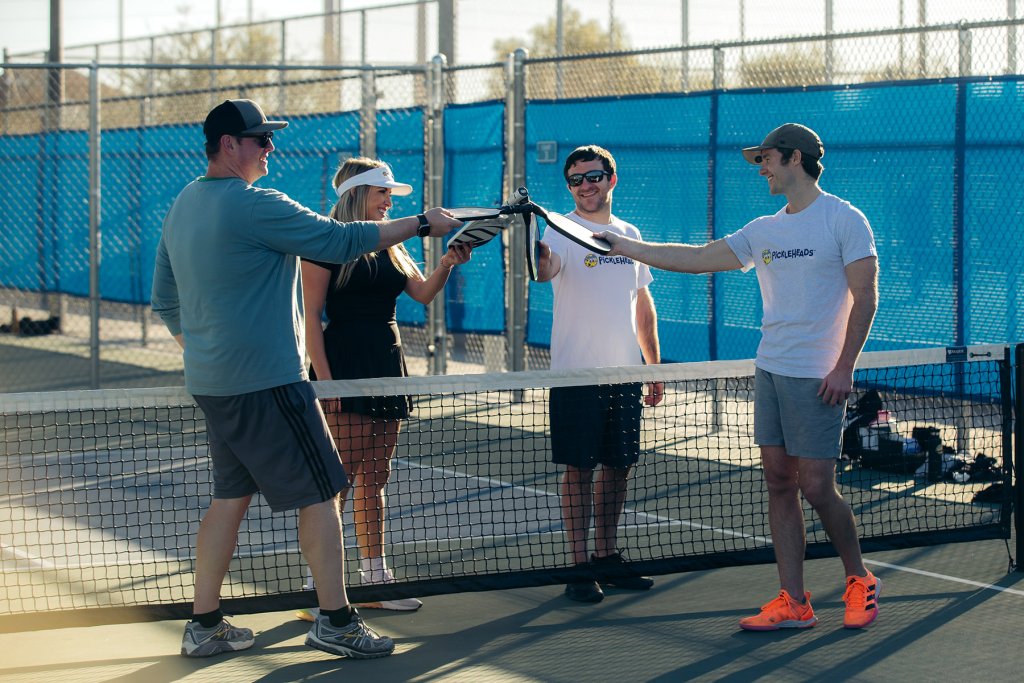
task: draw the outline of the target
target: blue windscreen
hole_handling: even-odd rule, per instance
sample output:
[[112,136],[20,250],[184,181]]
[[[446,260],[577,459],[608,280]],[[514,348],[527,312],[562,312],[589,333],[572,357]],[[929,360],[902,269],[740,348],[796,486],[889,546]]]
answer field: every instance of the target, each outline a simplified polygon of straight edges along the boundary
[[[1018,248],[1024,213],[1022,153],[1024,146],[1024,81],[1010,77],[771,90],[758,90],[527,102],[525,176],[533,199],[552,210],[566,213],[574,207],[562,176],[562,161],[575,146],[598,143],[617,157],[619,182],[614,195],[614,214],[638,227],[645,240],[701,244],[731,234],[755,217],[777,212],[785,204],[738,152],[784,121],[797,120],[819,131],[826,148],[821,188],[851,202],[867,216],[876,237],[880,269],[880,305],[867,350],[1013,342],[1024,333],[1024,251]],[[83,130],[44,134],[0,136],[0,172],[9,180],[0,190],[6,248],[0,256],[0,285],[11,289],[89,294],[89,139]],[[199,123],[102,131],[100,296],[105,300],[148,303],[154,257],[163,217],[180,189],[206,169]],[[651,290],[657,306],[663,359],[675,361],[751,357],[757,349],[762,311],[756,276],[751,273],[692,275],[655,271]],[[275,134],[269,175],[257,184],[278,189],[315,211],[327,213],[335,200],[330,180],[340,161],[360,149],[359,112],[289,117],[289,127]],[[500,204],[505,157],[504,103],[488,102],[446,108],[444,205],[451,207]],[[445,291],[448,329],[457,332],[501,333],[505,330],[505,255],[501,241],[495,239],[453,272]],[[415,193],[395,199],[392,216],[410,215],[424,208],[424,114],[419,107],[378,112],[377,153]],[[527,342],[541,346],[550,344],[551,285],[530,283]],[[423,324],[424,307],[402,296],[398,316],[403,323]],[[406,243],[416,261],[424,259],[419,239]]]
[[[448,107],[445,113],[445,206],[456,208],[470,206],[498,206],[502,201],[502,181],[504,169],[504,106],[501,102]],[[501,239],[496,238],[474,251],[470,261],[452,271],[446,289],[447,327],[452,332],[502,333],[505,328],[505,267]]]
[[[423,139],[424,121],[422,108],[391,110],[377,113],[377,157],[391,165],[396,180],[410,184],[413,188],[412,194],[405,196],[393,196],[393,206],[389,215],[395,218],[418,214],[423,206],[424,167],[424,150]],[[398,321],[404,324],[422,325],[426,318],[425,307],[403,293],[398,299],[396,312]],[[409,239],[404,243],[414,261],[422,265],[423,259],[422,239]]]

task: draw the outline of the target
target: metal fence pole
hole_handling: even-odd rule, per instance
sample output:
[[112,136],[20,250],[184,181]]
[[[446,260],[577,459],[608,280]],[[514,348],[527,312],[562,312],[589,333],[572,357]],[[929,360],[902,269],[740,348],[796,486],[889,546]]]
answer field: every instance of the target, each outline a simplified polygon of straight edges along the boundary
[[681,80],[680,89],[683,93],[689,91],[689,82],[690,78],[689,69],[689,51],[686,49],[689,44],[689,4],[688,0],[681,0],[681,44],[683,48],[681,52]]
[[1014,500],[1014,526],[1016,534],[1016,570],[1024,573],[1024,421],[1022,417],[1024,413],[1024,344],[1018,344],[1015,349],[1014,426],[1014,473],[1013,478],[1015,495]]
[[972,35],[971,30],[966,27],[966,22],[961,22],[958,32],[959,58],[958,61],[959,75],[963,77],[971,76],[972,66]]
[[[287,110],[286,70],[280,69],[278,72],[278,104],[277,111],[283,115]],[[286,45],[286,20],[280,22],[280,57],[279,61],[282,66],[287,63]]]
[[[57,149],[57,139],[62,126],[62,113],[65,91],[65,80],[63,67],[54,66],[47,69],[46,106],[44,113],[44,137],[49,137],[53,150]],[[56,291],[51,291],[48,281],[41,283],[44,292],[43,303],[47,309],[51,319],[55,318],[59,320],[57,331],[63,331],[67,323],[67,301],[62,291],[63,285],[61,278],[61,259],[57,258],[53,270],[53,282]],[[62,24],[62,4],[51,4],[50,29],[50,47],[47,60],[52,64],[63,62]],[[52,216],[51,226],[56,225],[56,216]],[[53,162],[54,171],[57,165]]]
[[[140,324],[141,345],[144,347],[148,346],[149,337],[150,305],[145,303],[139,303],[137,307]],[[150,124],[151,116],[149,111],[151,104],[151,99],[147,97],[140,101],[139,106],[140,127],[139,134],[142,138]],[[137,227],[138,234],[133,246],[136,254],[140,254],[142,240],[141,227]],[[136,187],[134,191],[136,200],[137,209],[141,203],[140,194],[145,189]],[[141,255],[137,259],[140,280],[142,268],[141,263]],[[144,289],[138,293],[143,299],[146,295]],[[138,226],[138,221],[142,219],[137,215],[134,220]],[[141,215],[141,208],[137,212]],[[141,286],[145,287],[144,281]]]
[[825,83],[830,84],[834,83],[834,45],[831,36],[833,32],[833,0],[826,0],[825,5],[825,31],[826,37],[825,44],[824,65],[825,73],[824,75]]
[[[210,97],[209,105],[211,109],[217,104],[218,98],[216,91],[217,85],[217,69],[210,69],[209,77]],[[218,62],[217,48],[218,36],[218,30],[215,28],[210,30],[210,63],[216,65]]]
[[564,0],[557,0],[556,7],[556,55],[559,59],[555,64],[555,95],[556,99],[561,99],[564,95],[564,80],[563,63],[561,58],[564,54],[565,49],[564,36]]
[[[1017,26],[1007,26],[1007,74],[1013,74],[1017,72]],[[1017,19],[1016,0],[1007,0],[1007,19]]]
[[[433,57],[428,73],[428,122],[429,127],[428,144],[428,164],[427,203],[432,206],[444,205],[443,192],[444,170],[444,139],[445,77],[446,58],[443,54]],[[446,374],[448,349],[445,315],[446,307],[446,296],[442,293],[428,305],[427,313],[429,370],[432,374],[441,375]],[[423,241],[427,272],[431,272],[439,266],[443,248],[440,240],[429,238]]]
[[371,158],[376,158],[377,120],[377,93],[375,79],[375,72],[371,70],[366,70],[361,73],[361,84],[360,135],[360,150],[362,155]]
[[[927,34],[924,30],[918,33],[918,77],[923,78],[927,77]],[[918,0],[918,25],[922,27],[926,25],[927,4],[927,0]]]
[[99,90],[97,62],[92,62],[89,72],[89,268],[90,332],[90,386],[94,389],[100,388],[100,285],[101,239],[101,155]]
[[[967,303],[964,267],[965,246],[964,241],[965,228],[966,176],[966,160],[967,96],[968,84],[961,80],[957,85],[955,116],[955,127],[953,220],[953,232],[952,239],[955,318],[954,344],[960,346],[966,344]],[[959,44],[959,77],[964,78],[970,76],[971,66],[971,32],[962,26],[958,32]]]
[[723,89],[725,86],[725,66],[724,51],[720,46],[716,45],[713,50],[713,61],[712,88],[716,91]]
[[[506,272],[508,351],[508,368],[512,371],[522,371],[526,369],[526,326],[528,286],[525,260],[524,256],[527,248],[525,230],[511,230],[506,233],[507,239],[506,261],[508,265]],[[511,108],[509,112],[512,122],[508,144],[513,150],[509,192],[525,183],[525,62],[528,56],[527,50],[519,47],[512,56]]]
[[368,30],[366,12],[365,10],[360,10],[360,65],[367,65],[368,57],[367,34]]

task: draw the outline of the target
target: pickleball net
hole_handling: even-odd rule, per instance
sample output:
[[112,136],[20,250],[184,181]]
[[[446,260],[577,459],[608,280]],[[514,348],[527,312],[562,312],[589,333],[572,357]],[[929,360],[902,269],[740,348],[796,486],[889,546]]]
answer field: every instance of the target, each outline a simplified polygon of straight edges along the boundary
[[[360,586],[350,501],[344,515],[348,585],[353,602],[560,583],[579,577],[567,555],[559,498],[561,468],[551,464],[547,397],[552,386],[600,385],[612,389],[653,381],[665,382],[665,401],[643,409],[640,463],[633,469],[617,544],[637,571],[654,574],[773,561],[764,482],[753,440],[753,364],[746,360],[563,372],[538,372],[327,382],[316,385],[320,396],[408,395],[413,397],[414,415],[403,424],[387,490],[387,555],[398,582],[384,586]],[[188,616],[192,597],[193,545],[201,514],[209,503],[211,491],[204,418],[187,393],[175,388],[2,395],[0,401],[4,437],[0,462],[0,620],[38,613],[141,609],[165,617]],[[991,346],[863,354],[851,404],[876,391],[871,420],[847,431],[847,455],[838,464],[837,484],[856,513],[864,551],[1011,536],[1011,402],[1009,349]],[[240,613],[315,605],[314,593],[302,590],[307,571],[299,553],[295,513],[272,514],[257,494],[241,529],[238,548],[224,587],[225,609]],[[834,554],[816,516],[806,508],[809,557]],[[951,476],[969,470],[980,454],[995,461],[984,477]]]

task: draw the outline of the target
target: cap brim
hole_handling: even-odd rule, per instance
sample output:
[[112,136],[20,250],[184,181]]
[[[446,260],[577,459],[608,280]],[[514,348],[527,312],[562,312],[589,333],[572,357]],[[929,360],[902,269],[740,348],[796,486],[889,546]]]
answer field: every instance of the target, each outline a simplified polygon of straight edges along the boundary
[[260,125],[244,130],[241,134],[245,135],[258,134],[270,132],[288,127],[288,122],[284,121],[268,121]]
[[753,147],[743,148],[742,153],[747,162],[754,165],[759,165],[761,162],[762,152],[763,148],[759,146]]
[[374,186],[385,187],[390,188],[393,196],[406,196],[412,194],[413,190],[412,186],[407,184],[395,182],[388,183],[374,184]]

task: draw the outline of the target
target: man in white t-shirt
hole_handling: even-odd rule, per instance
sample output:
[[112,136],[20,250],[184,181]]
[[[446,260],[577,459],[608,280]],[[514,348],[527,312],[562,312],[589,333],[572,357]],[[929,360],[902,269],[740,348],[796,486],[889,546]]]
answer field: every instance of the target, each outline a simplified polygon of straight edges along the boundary
[[[642,406],[660,403],[664,385],[652,382],[645,397],[642,385],[582,386],[551,388],[549,407],[553,463],[567,466],[561,484],[561,505],[571,563],[580,569],[616,575],[601,579],[605,586],[647,591],[654,582],[631,571],[617,548],[617,526],[624,506],[628,478],[639,457]],[[551,342],[551,368],[557,370],[660,363],[656,309],[647,285],[653,280],[648,267],[629,258],[598,255],[550,229],[540,244],[539,281],[552,281],[554,300]],[[562,170],[577,209],[567,217],[594,231],[606,230],[640,239],[639,230],[611,215],[612,192],[618,181],[614,157],[604,148],[593,145],[576,148],[568,157]],[[569,582],[565,595],[575,601],[597,603],[605,596],[598,582],[590,578]],[[588,534],[592,516],[595,528],[595,553],[588,555]],[[596,482],[593,473],[601,465]]]
[[779,596],[763,606],[759,614],[740,620],[740,626],[748,631],[811,627],[816,621],[803,581],[803,561],[806,544],[801,492],[816,512],[843,562],[846,576],[844,626],[862,629],[877,618],[877,599],[882,583],[864,567],[853,512],[835,486],[835,463],[839,456],[846,400],[852,389],[854,367],[873,323],[878,297],[878,262],[872,231],[864,214],[846,202],[819,189],[824,148],[817,134],[803,125],[788,123],[772,131],[759,146],[743,149],[746,160],[758,166],[771,194],[785,196],[788,204],[775,215],[756,218],[736,233],[702,246],[645,243],[610,231],[600,234],[613,244],[612,254],[624,255],[658,268],[682,272],[701,273],[755,268],[763,299],[762,338],[755,361],[755,442],[759,445],[769,499],[769,519],[781,587]]

